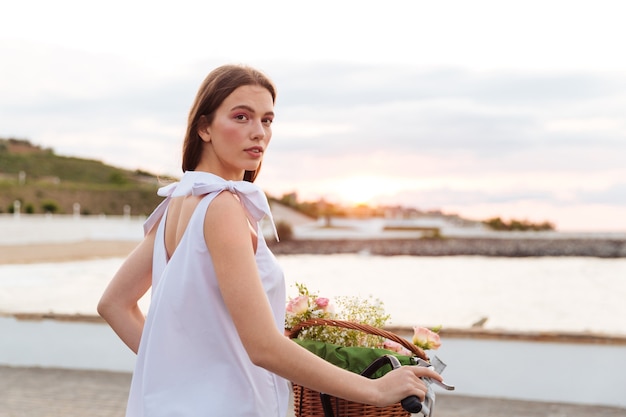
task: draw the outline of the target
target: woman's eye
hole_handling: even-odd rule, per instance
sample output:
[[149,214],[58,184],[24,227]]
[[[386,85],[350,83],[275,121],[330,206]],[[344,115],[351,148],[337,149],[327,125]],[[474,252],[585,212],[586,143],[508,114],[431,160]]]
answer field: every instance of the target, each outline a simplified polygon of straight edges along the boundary
[[238,114],[237,116],[236,114],[234,118],[237,120],[243,121],[248,120],[248,117],[244,114]]
[[270,125],[273,123],[273,119],[269,119],[269,118],[267,119],[263,119],[263,122],[264,124],[269,126]]

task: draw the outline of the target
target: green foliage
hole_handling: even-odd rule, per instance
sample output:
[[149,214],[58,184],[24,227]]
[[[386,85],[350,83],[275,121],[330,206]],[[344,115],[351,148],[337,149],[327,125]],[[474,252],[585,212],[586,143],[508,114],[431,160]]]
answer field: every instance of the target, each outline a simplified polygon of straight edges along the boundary
[[[106,165],[99,161],[69,157],[58,156],[50,149],[44,149],[21,139],[0,139],[0,206],[12,213],[14,200],[29,201],[28,205],[22,204],[22,212],[28,214],[40,212],[65,213],[72,213],[74,203],[80,203],[82,214],[101,214],[122,215],[124,205],[131,205],[133,215],[148,215],[163,198],[156,195],[156,190],[160,184],[156,176],[144,171],[130,171]],[[20,172],[26,173],[25,182],[19,183],[18,178]]]
[[109,183],[119,185],[129,184],[129,180],[126,177],[121,171],[116,171],[118,172],[112,172],[109,176]]
[[506,222],[499,217],[496,217],[483,221],[484,224],[493,230],[502,231],[550,231],[555,229],[555,226],[551,223],[547,221],[540,223],[533,223],[526,220],[517,220],[513,219],[508,222]]
[[43,178],[58,178],[61,182],[94,183],[106,184],[110,183],[120,185],[131,183],[136,176],[149,176],[156,179],[156,177],[145,172],[137,173],[106,165],[100,161],[95,160],[61,156],[57,155],[50,149],[43,149],[25,140],[11,139],[0,139],[0,165],[2,174],[12,174],[16,175],[21,171],[26,172],[26,182]]
[[46,200],[42,202],[41,206],[42,210],[46,213],[57,213],[59,210],[59,205],[54,201],[50,200]]
[[283,221],[279,221],[276,225],[277,232],[279,237],[281,241],[288,241],[293,239],[293,229],[290,223]]
[[136,171],[135,169],[135,174],[141,176],[149,176],[147,177],[153,176],[152,174],[146,171],[145,171],[138,169]]
[[297,201],[297,198],[294,193],[284,194],[280,199],[273,199],[286,206],[296,210],[303,214],[308,216],[312,218],[316,218],[320,215],[319,206],[318,202],[305,202],[301,203]]

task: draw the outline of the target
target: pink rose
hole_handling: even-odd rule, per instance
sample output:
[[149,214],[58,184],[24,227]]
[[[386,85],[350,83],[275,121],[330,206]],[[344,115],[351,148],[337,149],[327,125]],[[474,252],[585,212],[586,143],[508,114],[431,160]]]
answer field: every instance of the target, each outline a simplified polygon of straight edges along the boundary
[[291,314],[296,315],[301,314],[307,311],[308,307],[308,296],[304,295],[301,295],[297,297],[290,300],[286,308],[286,311]]
[[414,333],[412,341],[415,345],[420,347],[426,350],[430,349],[437,350],[441,345],[440,337],[438,334],[427,328],[421,327],[414,327]]
[[385,340],[383,344],[383,348],[392,351],[402,354],[403,355],[410,356],[413,354],[410,351],[400,344],[394,341],[389,340]]
[[324,297],[317,297],[314,302],[318,309],[322,310],[324,312],[332,313],[333,309],[329,299]]

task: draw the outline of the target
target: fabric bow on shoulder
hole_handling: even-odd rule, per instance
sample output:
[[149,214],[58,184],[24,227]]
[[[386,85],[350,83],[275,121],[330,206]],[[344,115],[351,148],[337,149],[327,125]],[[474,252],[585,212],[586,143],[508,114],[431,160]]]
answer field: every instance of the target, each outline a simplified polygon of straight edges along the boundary
[[148,218],[144,223],[144,233],[146,236],[164,214],[171,198],[181,196],[191,195],[200,196],[227,191],[237,195],[243,206],[251,221],[259,222],[266,216],[269,218],[276,240],[279,240],[277,231],[265,193],[257,186],[251,182],[226,180],[213,174],[195,171],[191,171],[185,173],[180,182],[173,183],[160,188],[157,193],[160,196],[166,197]]

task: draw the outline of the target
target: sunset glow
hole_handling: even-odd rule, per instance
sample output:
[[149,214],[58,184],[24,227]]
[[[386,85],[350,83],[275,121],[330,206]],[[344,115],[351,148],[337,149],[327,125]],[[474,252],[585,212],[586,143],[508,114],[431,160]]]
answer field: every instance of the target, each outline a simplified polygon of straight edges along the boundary
[[392,180],[383,177],[363,175],[359,176],[341,178],[328,183],[333,185],[329,189],[330,193],[337,196],[344,203],[350,205],[355,205],[368,204],[372,203],[374,198],[382,194],[399,191],[398,187]]

